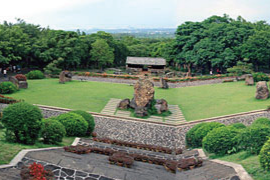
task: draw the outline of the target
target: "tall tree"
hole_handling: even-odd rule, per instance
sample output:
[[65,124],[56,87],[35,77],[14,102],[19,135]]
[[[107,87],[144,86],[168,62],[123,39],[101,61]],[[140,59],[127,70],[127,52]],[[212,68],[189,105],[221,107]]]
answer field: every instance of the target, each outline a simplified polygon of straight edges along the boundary
[[108,43],[103,39],[98,39],[90,46],[92,46],[92,50],[90,51],[91,59],[93,62],[97,62],[96,63],[101,70],[107,65],[112,64],[114,60],[114,58],[113,49],[109,47]]

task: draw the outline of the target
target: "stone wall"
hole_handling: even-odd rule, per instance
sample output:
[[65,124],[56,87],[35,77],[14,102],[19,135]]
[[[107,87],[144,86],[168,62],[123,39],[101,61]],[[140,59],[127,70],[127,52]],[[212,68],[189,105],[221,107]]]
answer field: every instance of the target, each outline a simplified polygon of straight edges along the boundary
[[[220,122],[226,125],[239,122],[244,124],[249,125],[256,119],[260,117],[266,117],[270,118],[270,111],[262,110],[257,111],[220,117],[188,122],[182,125],[171,125],[159,124],[152,122],[146,122],[142,120],[138,119],[138,120],[127,118],[121,118],[113,116],[108,116],[96,113],[92,113],[95,119],[96,125],[95,131],[97,132],[99,137],[108,137],[114,139],[126,141],[156,145],[173,148],[185,148],[185,133],[195,125],[202,122]],[[45,118],[58,115],[69,111],[68,109],[46,108],[40,107],[42,111]],[[1,110],[8,105],[0,104],[0,108]]]
[[[169,87],[172,88],[184,87],[191,86],[197,86],[201,85],[214,84],[221,83],[225,80],[231,80],[236,79],[233,77],[228,77],[224,78],[215,79],[207,80],[189,81],[174,83],[168,83]],[[104,82],[117,83],[128,84],[133,85],[137,80],[126,79],[112,78],[93,77],[87,76],[73,76],[73,80],[80,80],[93,81]],[[154,84],[156,87],[160,87],[160,82],[154,82]]]

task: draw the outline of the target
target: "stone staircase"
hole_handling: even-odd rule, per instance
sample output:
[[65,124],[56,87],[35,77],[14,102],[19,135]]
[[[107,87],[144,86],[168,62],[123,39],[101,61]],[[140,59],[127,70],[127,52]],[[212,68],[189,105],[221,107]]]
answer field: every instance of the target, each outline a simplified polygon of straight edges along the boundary
[[121,100],[122,99],[117,99],[111,98],[104,108],[101,112],[103,114],[110,115],[114,115],[118,104]]
[[168,105],[168,108],[169,110],[172,114],[166,117],[165,118],[165,122],[173,122],[177,123],[186,122],[186,120],[181,110],[178,105]]

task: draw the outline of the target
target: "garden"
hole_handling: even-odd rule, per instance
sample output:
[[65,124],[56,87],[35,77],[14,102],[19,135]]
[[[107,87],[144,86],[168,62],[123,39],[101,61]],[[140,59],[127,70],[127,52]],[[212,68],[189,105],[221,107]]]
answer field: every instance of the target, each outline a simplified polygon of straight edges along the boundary
[[[195,120],[249,111],[261,109],[266,109],[269,104],[270,100],[258,100],[254,98],[256,90],[255,86],[245,86],[243,81],[233,82],[218,84],[178,88],[171,88],[166,90],[155,87],[155,97],[159,99],[163,98],[167,100],[169,104],[178,105],[181,109],[187,121]],[[72,81],[65,84],[59,84],[57,79],[43,79],[39,80],[28,80],[28,89],[22,89],[12,94],[8,95],[9,96],[19,100],[20,99],[32,104],[39,104],[74,109],[78,109],[95,112],[100,112],[111,98],[115,98],[122,99],[133,96],[133,86],[123,84],[119,84],[100,82],[88,82]]]

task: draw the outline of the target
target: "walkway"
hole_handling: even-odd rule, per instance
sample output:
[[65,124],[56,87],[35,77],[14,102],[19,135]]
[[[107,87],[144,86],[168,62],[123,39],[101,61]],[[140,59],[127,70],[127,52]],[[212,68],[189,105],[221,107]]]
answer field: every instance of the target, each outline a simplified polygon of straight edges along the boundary
[[117,99],[111,98],[104,108],[101,112],[101,114],[112,115],[114,115],[117,108],[117,106],[121,100],[122,99]]

